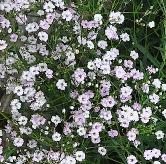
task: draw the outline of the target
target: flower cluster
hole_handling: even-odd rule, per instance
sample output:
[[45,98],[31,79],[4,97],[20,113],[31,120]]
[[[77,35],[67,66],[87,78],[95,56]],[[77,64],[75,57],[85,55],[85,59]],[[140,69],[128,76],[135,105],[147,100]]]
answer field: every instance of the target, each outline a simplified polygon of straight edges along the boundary
[[[154,163],[161,163],[166,162],[166,151],[161,149],[160,145],[165,139],[165,128],[156,126],[160,123],[164,122],[166,117],[166,109],[159,103],[165,99],[166,84],[159,78],[158,69],[148,65],[145,71],[139,70],[137,62],[142,54],[136,49],[123,50],[121,45],[130,43],[131,38],[127,31],[119,28],[125,20],[124,15],[120,12],[111,11],[107,16],[107,20],[99,13],[95,14],[91,20],[81,19],[81,15],[76,11],[75,6],[66,6],[63,0],[53,0],[41,1],[39,6],[35,0],[9,0],[0,3],[0,29],[2,37],[0,41],[0,54],[2,58],[2,64],[0,64],[0,79],[4,84],[7,93],[13,95],[10,104],[10,112],[11,118],[7,119],[7,124],[3,130],[0,140],[0,162],[20,164],[29,163],[48,163],[71,164],[88,161],[91,157],[91,148],[94,155],[98,154],[103,158],[107,159],[112,158],[112,151],[117,153],[121,150],[125,157],[125,160],[128,164],[143,163],[150,161]],[[154,146],[147,143],[144,137],[153,138],[158,143]],[[11,148],[14,151],[6,154],[7,148]],[[34,17],[30,13],[36,13]],[[11,13],[10,18],[7,14]],[[152,27],[153,23],[148,24]]]

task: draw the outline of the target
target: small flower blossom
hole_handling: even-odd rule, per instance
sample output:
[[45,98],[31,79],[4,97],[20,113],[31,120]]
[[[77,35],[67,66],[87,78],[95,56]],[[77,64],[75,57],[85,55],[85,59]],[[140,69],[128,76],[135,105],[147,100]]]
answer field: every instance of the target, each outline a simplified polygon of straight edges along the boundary
[[111,13],[110,11],[109,20],[111,24],[115,23],[122,24],[124,21],[124,15],[119,12],[116,12],[112,11]]
[[52,122],[56,125],[57,125],[61,122],[61,118],[57,115],[56,116],[52,116],[51,119]]
[[16,86],[14,92],[16,94],[19,96],[23,95],[23,90],[22,86]]
[[24,140],[22,138],[18,137],[14,139],[14,146],[19,147],[23,146]]
[[148,23],[148,26],[151,28],[155,27],[155,23],[156,22],[152,21]]
[[160,130],[156,132],[155,131],[156,138],[159,139],[163,139],[164,137],[164,133]]
[[61,140],[61,135],[57,132],[55,132],[52,136],[53,141],[57,141],[56,142]]
[[60,90],[65,90],[65,89],[67,86],[67,84],[64,79],[59,79],[57,83],[56,84],[57,88]]
[[85,153],[82,151],[77,151],[75,154],[76,160],[80,162],[83,162],[81,161],[85,160]]
[[47,2],[46,1],[43,7],[43,9],[47,12],[53,12],[53,11],[55,7],[51,1]]
[[0,50],[2,50],[6,49],[7,45],[6,41],[2,40],[0,40]]
[[131,155],[127,157],[127,163],[130,164],[134,164],[138,163],[138,161],[134,155]]
[[62,18],[66,20],[67,21],[71,21],[73,16],[71,12],[69,11],[71,10],[65,10],[67,11],[63,11],[62,14]]
[[39,32],[38,35],[39,39],[42,41],[46,42],[48,39],[48,34],[45,32]]
[[130,54],[131,58],[133,58],[135,61],[139,56],[137,52],[133,50],[133,52],[132,50]]
[[100,155],[105,156],[107,152],[107,150],[103,147],[99,147],[98,150],[99,154],[102,154]]
[[149,95],[149,98],[152,103],[157,104],[159,101],[159,96],[157,94],[153,93],[152,95]]
[[130,38],[128,34],[126,33],[124,33],[120,35],[120,38],[123,39],[121,40],[125,42],[130,41]]

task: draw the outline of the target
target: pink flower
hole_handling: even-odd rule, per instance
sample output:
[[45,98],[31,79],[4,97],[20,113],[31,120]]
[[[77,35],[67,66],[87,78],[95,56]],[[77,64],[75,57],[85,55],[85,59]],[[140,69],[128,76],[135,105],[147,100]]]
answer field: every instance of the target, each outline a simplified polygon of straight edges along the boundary
[[126,72],[124,70],[122,66],[116,66],[115,70],[115,74],[117,78],[121,79],[125,76]]
[[18,38],[18,35],[16,34],[11,34],[10,37],[10,41],[12,42],[16,42]]
[[116,103],[113,97],[112,96],[108,96],[110,97],[104,98],[101,100],[101,104],[105,107],[109,107],[112,108]]
[[118,136],[118,131],[116,130],[110,129],[112,130],[108,131],[108,135],[113,138]]

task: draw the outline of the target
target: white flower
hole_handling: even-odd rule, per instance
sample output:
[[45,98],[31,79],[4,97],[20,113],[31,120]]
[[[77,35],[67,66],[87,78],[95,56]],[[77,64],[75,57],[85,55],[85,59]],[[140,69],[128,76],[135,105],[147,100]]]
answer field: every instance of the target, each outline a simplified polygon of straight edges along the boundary
[[86,131],[84,127],[79,127],[79,129],[77,129],[77,132],[79,136],[84,136],[86,133]]
[[60,141],[61,139],[61,134],[60,134],[57,132],[56,132],[52,135],[52,139],[55,141]]
[[25,27],[26,31],[28,31],[29,33],[33,32],[35,32],[39,29],[39,25],[35,22],[27,24],[26,29]]
[[123,68],[122,66],[116,66],[115,70],[115,74],[117,78],[123,78],[124,77],[126,73]]
[[149,95],[149,98],[152,103],[157,104],[159,101],[159,96],[154,93],[151,95]]
[[54,5],[63,9],[64,7],[64,2],[63,1],[65,0],[51,0],[56,4]]
[[85,160],[85,153],[82,151],[77,151],[75,154],[76,160],[81,162],[81,161]]
[[166,91],[166,84],[162,84],[162,90],[165,91]]
[[110,74],[111,70],[109,65],[108,64],[106,65],[101,65],[100,69],[101,69],[103,74]]
[[52,116],[51,121],[56,125],[58,125],[61,121],[60,117],[57,115],[56,116]]
[[98,23],[102,24],[102,18],[103,18],[101,14],[95,14],[94,17],[94,21],[96,22],[100,22]]
[[106,155],[107,151],[104,147],[99,147],[98,150],[99,154],[103,155],[102,156]]
[[39,63],[38,65],[38,69],[40,72],[44,72],[47,71],[48,67],[47,69],[47,64],[45,63]]
[[118,40],[119,38],[119,37],[117,33],[117,28],[114,26],[111,25],[107,27],[105,31],[105,34],[109,40]]
[[162,163],[158,161],[154,161],[153,164],[160,164]]
[[0,40],[0,50],[2,50],[6,49],[7,45],[6,41],[4,40]]
[[158,149],[154,148],[150,151],[152,151],[152,154],[154,158],[159,158],[161,155],[161,151]]
[[166,119],[166,110],[165,108],[162,112],[163,115]]
[[143,83],[142,88],[143,92],[145,93],[149,93],[149,84],[147,84]]
[[22,138],[18,137],[14,139],[13,144],[17,147],[21,147],[23,145],[24,141]]
[[92,41],[87,41],[87,47],[90,49],[94,49],[94,45]]
[[121,40],[125,42],[130,41],[130,38],[128,34],[126,33],[122,33],[120,36],[121,39],[123,39]]
[[25,125],[24,126],[26,125],[28,120],[27,117],[23,116],[19,117],[18,121],[20,122],[17,122],[21,125]]
[[111,12],[110,11],[109,20],[111,24],[115,23],[122,24],[124,21],[124,15],[119,12],[113,12],[115,11]]
[[94,15],[94,19],[96,22],[100,22],[102,19],[103,18],[101,14],[96,14]]
[[130,164],[136,164],[138,161],[134,155],[131,155],[127,157],[127,163]]
[[73,16],[71,12],[68,10],[64,11],[62,13],[62,18],[66,20],[66,21],[70,21],[71,20]]
[[87,68],[91,70],[94,70],[95,69],[95,65],[93,61],[89,61],[87,65]]
[[102,40],[98,41],[98,44],[97,44],[99,48],[103,49],[107,49],[106,48],[108,45],[106,41]]
[[65,164],[76,164],[76,162],[75,158],[74,158],[71,156],[66,156],[66,160]]
[[71,156],[66,156],[64,159],[63,155],[60,160],[60,163],[58,164],[76,164],[76,162],[75,158],[74,158]]
[[55,7],[51,1],[47,2],[46,2],[43,7],[46,12],[53,12],[53,10]]
[[21,108],[21,104],[18,99],[14,99],[12,100],[10,105],[11,105],[12,110],[16,110]]
[[19,96],[23,95],[23,90],[22,86],[16,86],[14,90],[14,93],[18,95]]
[[67,84],[64,79],[59,79],[57,83],[56,84],[57,88],[60,90],[65,90],[65,89],[67,86]]
[[132,132],[134,131],[129,131],[127,134],[128,140],[130,141],[134,141],[136,138],[136,133]]
[[145,150],[144,152],[144,156],[145,160],[151,160],[153,157],[152,150]]
[[156,22],[152,21],[148,23],[148,26],[151,28],[155,27],[155,23]]
[[131,87],[127,86],[126,87],[122,87],[120,91],[121,91],[121,94],[127,96],[131,95],[131,94],[133,90]]
[[155,80],[151,83],[157,88],[160,88],[161,84],[161,81],[158,79],[153,79]]
[[160,130],[155,133],[157,139],[163,139],[164,138],[164,134],[163,131]]
[[139,57],[138,53],[135,51],[131,51],[130,55],[132,59],[133,58],[135,60]]
[[42,31],[38,33],[38,36],[40,40],[46,42],[48,39],[48,34],[45,32]]
[[43,16],[44,15],[44,11],[42,10],[38,10],[37,13],[39,16]]

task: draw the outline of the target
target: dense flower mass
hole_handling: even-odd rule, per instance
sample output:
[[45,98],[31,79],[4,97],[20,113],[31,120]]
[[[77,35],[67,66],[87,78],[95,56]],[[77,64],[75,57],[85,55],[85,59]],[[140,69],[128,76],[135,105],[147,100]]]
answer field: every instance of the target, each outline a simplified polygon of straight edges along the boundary
[[[141,163],[166,163],[166,150],[161,148],[165,138],[165,130],[161,127],[157,127],[158,122],[164,123],[166,116],[166,109],[160,106],[160,102],[165,99],[166,85],[158,75],[158,68],[149,65],[144,71],[136,66],[141,54],[137,49],[128,49],[126,56],[122,47],[126,44],[132,44],[130,35],[127,30],[120,29],[125,20],[125,16],[120,11],[110,11],[109,15],[104,15],[97,13],[89,20],[83,19],[81,15],[77,11],[74,5],[69,6],[62,0],[50,0],[38,2],[34,0],[6,0],[0,3],[0,31],[1,36],[0,41],[0,55],[2,59],[0,66],[0,81],[5,88],[7,93],[13,96],[10,101],[10,113],[11,117],[7,118],[7,123],[2,132],[0,140],[0,159],[1,163],[12,163],[16,164],[37,163],[75,164],[89,161],[93,153],[98,155],[102,158],[108,159],[121,151],[125,157],[122,162],[130,164]],[[146,142],[146,137],[153,138],[154,142],[159,142],[155,145]],[[151,28],[155,27],[155,22],[151,22],[147,25]]]

